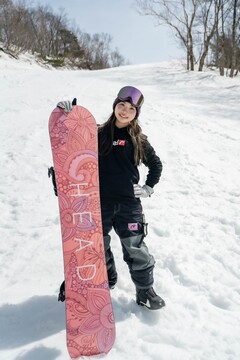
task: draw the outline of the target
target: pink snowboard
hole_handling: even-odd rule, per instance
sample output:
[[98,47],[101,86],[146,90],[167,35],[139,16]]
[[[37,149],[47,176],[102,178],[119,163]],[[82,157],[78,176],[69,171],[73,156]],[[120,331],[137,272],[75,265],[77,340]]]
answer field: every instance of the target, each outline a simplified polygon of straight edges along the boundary
[[66,327],[67,345],[69,353],[72,358],[95,355],[108,352],[112,347],[115,336],[115,328],[105,261],[100,205],[98,171],[98,152],[97,127],[95,119],[88,110],[80,106],[74,106],[72,111],[67,113],[57,107],[52,113],[49,122],[49,129],[57,187],[59,204],[63,249],[65,281],[66,305]]

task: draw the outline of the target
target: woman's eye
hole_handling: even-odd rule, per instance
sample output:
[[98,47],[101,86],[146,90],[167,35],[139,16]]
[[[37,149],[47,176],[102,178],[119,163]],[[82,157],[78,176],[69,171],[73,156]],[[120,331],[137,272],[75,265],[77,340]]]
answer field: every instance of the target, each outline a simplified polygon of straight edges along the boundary
[[134,107],[130,107],[132,108],[129,108],[129,110],[131,113],[135,112],[135,108]]

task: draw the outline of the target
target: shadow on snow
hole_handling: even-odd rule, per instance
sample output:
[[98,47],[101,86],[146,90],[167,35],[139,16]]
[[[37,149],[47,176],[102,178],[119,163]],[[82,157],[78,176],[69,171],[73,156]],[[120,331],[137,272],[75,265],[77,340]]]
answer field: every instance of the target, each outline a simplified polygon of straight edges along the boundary
[[59,351],[60,350],[47,348],[43,346],[38,346],[16,357],[15,360],[44,360],[54,360],[59,356],[61,352]]
[[[0,349],[9,349],[19,347],[55,334],[64,329],[65,329],[65,310],[57,301],[55,296],[35,296],[20,304],[5,304],[0,309]],[[48,351],[48,349],[41,348],[41,352]],[[21,359],[29,359],[29,357],[18,358]],[[38,360],[38,357],[34,355],[34,359]],[[39,355],[39,348],[37,351]]]

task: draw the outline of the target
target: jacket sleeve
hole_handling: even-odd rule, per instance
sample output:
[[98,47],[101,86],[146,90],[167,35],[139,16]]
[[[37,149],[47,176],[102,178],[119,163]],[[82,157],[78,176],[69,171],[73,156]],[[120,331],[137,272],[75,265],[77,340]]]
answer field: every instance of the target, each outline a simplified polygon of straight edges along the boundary
[[158,183],[162,172],[162,163],[160,159],[156,154],[154,149],[147,140],[145,147],[145,157],[146,157],[143,163],[147,168],[148,166],[148,172],[145,184],[149,186],[152,188]]

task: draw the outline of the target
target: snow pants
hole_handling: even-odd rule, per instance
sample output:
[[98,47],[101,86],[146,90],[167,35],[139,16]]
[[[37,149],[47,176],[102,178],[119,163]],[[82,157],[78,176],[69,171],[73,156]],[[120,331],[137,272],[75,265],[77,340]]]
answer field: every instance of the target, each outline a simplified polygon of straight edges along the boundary
[[120,239],[123,253],[123,260],[127,263],[133,283],[135,284],[137,288],[150,288],[153,284],[153,270],[155,261],[153,257],[149,252],[144,240],[146,233],[146,226],[140,200],[138,199],[128,203],[116,202],[102,202],[101,206],[105,252],[108,276],[110,286],[115,284],[117,281],[117,273],[113,254],[110,247],[111,238],[109,234],[113,228]]

